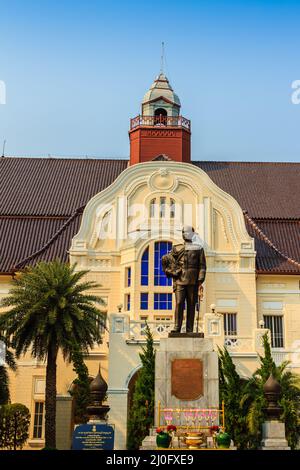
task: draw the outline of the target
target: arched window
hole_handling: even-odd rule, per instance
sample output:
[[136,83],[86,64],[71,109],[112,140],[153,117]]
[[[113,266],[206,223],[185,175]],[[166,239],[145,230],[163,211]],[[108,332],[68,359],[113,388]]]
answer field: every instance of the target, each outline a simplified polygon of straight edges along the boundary
[[159,214],[160,218],[164,218],[166,215],[166,197],[160,197],[160,201]]
[[161,263],[162,256],[166,254],[171,250],[172,246],[171,242],[163,241],[155,242],[154,251],[154,286],[172,286],[172,279],[167,277],[164,272],[162,266],[162,261]]
[[149,282],[149,247],[147,247],[144,252],[142,256],[141,263],[141,285],[144,286],[148,286]]
[[155,216],[155,214],[156,210],[155,212],[156,204],[156,200],[155,198],[151,200],[150,203],[150,218],[154,218]]
[[154,125],[166,125],[167,123],[167,111],[163,108],[159,108],[155,110],[154,115]]
[[175,218],[175,200],[171,198],[170,201],[170,217],[171,219]]

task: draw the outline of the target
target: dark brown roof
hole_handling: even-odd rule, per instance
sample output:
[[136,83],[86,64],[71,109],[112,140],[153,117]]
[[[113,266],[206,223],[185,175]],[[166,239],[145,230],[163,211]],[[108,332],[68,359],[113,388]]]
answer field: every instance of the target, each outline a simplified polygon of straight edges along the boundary
[[[127,160],[40,158],[6,158],[0,158],[0,272],[5,273],[15,269],[20,269],[41,259],[50,260],[58,257],[64,260],[68,258],[67,251],[70,246],[72,237],[78,232],[82,209],[93,196],[112,183],[128,164]],[[291,163],[192,162],[203,169],[219,187],[233,196],[244,210],[249,234],[254,237],[257,253],[257,272],[300,274],[300,266],[293,261],[300,262],[300,191],[299,187],[300,175],[300,164]]]
[[51,158],[6,158],[0,158],[0,215],[36,215],[51,216],[55,215],[70,216],[77,208],[85,205],[91,197],[110,185],[116,178],[128,165],[128,160],[73,159]]
[[246,162],[195,162],[193,163],[203,169],[218,186],[231,195],[238,201],[243,210],[247,210],[250,217],[257,218],[300,218],[300,163],[268,163]]
[[249,233],[255,240],[255,248],[257,252],[256,261],[256,268],[258,273],[270,272],[280,274],[300,274],[300,220],[254,220],[245,215],[246,225]]

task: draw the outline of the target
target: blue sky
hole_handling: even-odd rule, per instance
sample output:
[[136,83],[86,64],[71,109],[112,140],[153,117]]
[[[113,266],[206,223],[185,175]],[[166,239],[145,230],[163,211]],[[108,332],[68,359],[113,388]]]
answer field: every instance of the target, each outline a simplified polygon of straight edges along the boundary
[[0,0],[1,31],[0,42],[0,79],[6,83],[6,105],[0,105],[0,142],[7,139],[6,150],[7,155],[32,155],[89,156],[113,158],[127,158],[129,153],[128,132],[129,120],[140,112],[140,100],[160,69],[160,45],[163,40],[166,45],[166,73],[182,104],[182,114],[192,120],[192,159],[197,160],[275,161],[299,161],[300,151],[299,125],[300,121],[300,105],[291,104],[292,82],[300,78],[300,36],[299,32],[300,4],[295,1],[206,1],[196,0],[151,2],[139,1],[68,1]]

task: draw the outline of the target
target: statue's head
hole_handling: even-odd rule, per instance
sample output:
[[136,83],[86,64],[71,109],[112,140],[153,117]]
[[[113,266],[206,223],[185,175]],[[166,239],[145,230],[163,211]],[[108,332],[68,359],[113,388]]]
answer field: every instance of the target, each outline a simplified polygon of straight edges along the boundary
[[191,226],[186,225],[186,226],[183,227],[182,232],[182,236],[184,240],[184,241],[188,241],[191,242],[195,232],[194,233],[194,228]]

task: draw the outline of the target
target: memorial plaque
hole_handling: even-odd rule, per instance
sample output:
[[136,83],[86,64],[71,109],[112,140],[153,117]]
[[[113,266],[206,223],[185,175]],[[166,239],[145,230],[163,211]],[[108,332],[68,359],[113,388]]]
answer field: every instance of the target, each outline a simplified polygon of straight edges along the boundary
[[76,427],[73,433],[72,444],[72,450],[114,450],[114,428],[112,425],[104,424],[84,424]]
[[203,362],[199,359],[176,359],[172,361],[171,380],[171,394],[177,398],[181,400],[195,400],[203,395]]

